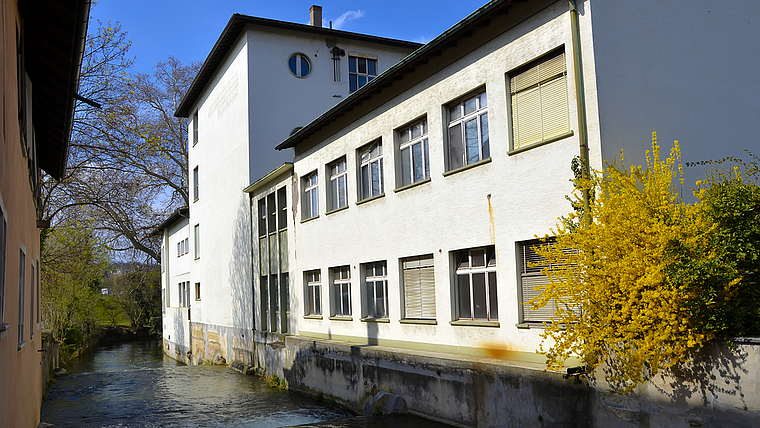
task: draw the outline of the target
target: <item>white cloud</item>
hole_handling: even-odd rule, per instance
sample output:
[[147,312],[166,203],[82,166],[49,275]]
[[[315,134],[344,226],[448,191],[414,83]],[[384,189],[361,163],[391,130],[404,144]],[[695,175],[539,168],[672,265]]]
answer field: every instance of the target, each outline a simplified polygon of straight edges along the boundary
[[342,29],[345,24],[349,22],[354,20],[359,19],[365,16],[365,12],[360,10],[354,11],[348,11],[343,14],[335,20],[333,22],[333,29]]

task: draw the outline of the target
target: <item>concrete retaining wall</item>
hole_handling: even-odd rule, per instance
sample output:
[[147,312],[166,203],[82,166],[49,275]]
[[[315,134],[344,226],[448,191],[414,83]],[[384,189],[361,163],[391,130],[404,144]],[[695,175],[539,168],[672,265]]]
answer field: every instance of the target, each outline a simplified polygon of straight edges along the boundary
[[411,413],[465,427],[667,427],[684,428],[691,427],[760,426],[760,339],[737,340],[734,345],[719,344],[703,351],[688,367],[672,376],[659,375],[627,395],[617,394],[604,380],[604,368],[600,368],[591,380],[566,379],[559,373],[549,372],[539,363],[357,344],[264,332],[243,332],[224,327],[193,323],[192,358],[184,358],[189,350],[165,340],[165,354],[191,365],[221,356],[247,371],[283,380],[289,388],[360,412],[380,390],[403,397]]

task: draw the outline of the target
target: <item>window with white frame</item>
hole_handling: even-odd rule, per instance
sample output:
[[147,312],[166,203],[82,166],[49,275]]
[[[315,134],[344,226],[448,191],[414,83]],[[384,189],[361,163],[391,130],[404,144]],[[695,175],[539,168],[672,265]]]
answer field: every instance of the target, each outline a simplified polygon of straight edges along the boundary
[[194,258],[199,260],[200,256],[200,228],[198,223],[194,227]]
[[318,177],[317,170],[303,177],[303,218],[304,220],[317,217],[319,212],[318,195]]
[[193,193],[194,201],[197,201],[199,198],[199,168],[197,165],[193,170]]
[[401,186],[407,185],[424,180],[430,177],[427,120],[423,119],[398,131],[401,178]]
[[366,146],[359,150],[360,173],[359,177],[360,181],[360,200],[368,199],[377,196],[382,195],[384,191],[383,156],[382,143],[379,139],[374,142]]
[[377,73],[377,59],[364,57],[354,56],[349,55],[349,92],[354,92],[365,85],[376,77]]
[[192,119],[193,125],[193,145],[197,144],[199,138],[198,131],[198,111],[194,111]]
[[18,298],[19,302],[18,327],[18,349],[21,349],[25,343],[24,337],[25,323],[25,308],[26,260],[26,255],[24,250],[22,247],[19,252],[19,289]]
[[311,71],[311,66],[310,62],[308,58],[305,54],[299,53],[294,53],[289,57],[288,62],[288,66],[291,73],[295,76],[301,78],[307,77]]
[[456,272],[456,287],[458,314],[458,319],[485,320],[498,320],[498,314],[496,254],[494,245],[486,247],[463,250],[455,252]]
[[346,159],[344,157],[328,165],[329,181],[329,189],[328,210],[333,211],[347,206],[347,176]]
[[566,61],[563,49],[559,49],[509,73],[511,100],[512,149],[520,149],[570,132],[569,111],[568,105]]
[[179,300],[180,298],[179,307],[190,307],[190,281],[183,281],[178,284]]
[[306,288],[305,286],[306,296],[306,311],[305,315],[322,315],[321,306],[321,270],[312,270],[310,271],[304,272]]
[[10,327],[5,321],[4,315],[5,299],[6,253],[7,235],[7,222],[3,206],[0,203],[0,331],[5,331]]
[[448,170],[452,170],[481,161],[490,157],[486,90],[482,90],[468,96],[448,106]]
[[401,259],[404,303],[404,319],[436,319],[436,313],[435,284],[434,271],[434,263],[433,254],[411,257]]
[[364,293],[366,301],[366,316],[372,318],[388,318],[388,295],[387,272],[387,263],[383,261],[378,262],[363,264],[362,269],[364,276]]
[[332,316],[351,316],[351,281],[350,266],[343,266],[341,267],[331,268],[332,286],[331,294],[332,306]]
[[518,269],[520,273],[520,323],[536,323],[540,324],[553,322],[556,311],[561,307],[566,310],[577,306],[567,302],[562,302],[552,299],[545,305],[535,309],[530,305],[530,301],[538,297],[546,286],[550,283],[550,279],[542,273],[543,269],[551,267],[545,258],[538,253],[537,249],[549,247],[557,244],[554,238],[543,242],[536,240],[517,242],[518,260]]
[[196,282],[195,285],[195,299],[196,301],[200,301],[201,299],[201,286],[200,282]]

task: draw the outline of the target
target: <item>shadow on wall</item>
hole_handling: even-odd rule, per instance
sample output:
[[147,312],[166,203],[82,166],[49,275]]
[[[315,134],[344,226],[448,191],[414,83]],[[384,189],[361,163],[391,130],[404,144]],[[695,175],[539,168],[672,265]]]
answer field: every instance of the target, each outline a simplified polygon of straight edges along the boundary
[[183,308],[167,308],[167,310],[173,310],[173,325],[174,327],[172,333],[177,336],[173,338],[169,336],[169,340],[175,344],[175,359],[182,362],[187,362],[187,364],[192,364],[192,357],[190,344],[187,338],[193,334],[189,331],[186,332],[185,326],[190,324],[186,319]]
[[252,347],[254,322],[253,287],[252,262],[251,219],[249,200],[246,193],[241,199],[237,212],[236,218],[231,231],[233,240],[233,247],[232,256],[228,263],[228,269],[231,297],[231,320],[233,328],[227,337],[226,356],[227,361],[240,361],[246,364],[253,364],[253,358]]

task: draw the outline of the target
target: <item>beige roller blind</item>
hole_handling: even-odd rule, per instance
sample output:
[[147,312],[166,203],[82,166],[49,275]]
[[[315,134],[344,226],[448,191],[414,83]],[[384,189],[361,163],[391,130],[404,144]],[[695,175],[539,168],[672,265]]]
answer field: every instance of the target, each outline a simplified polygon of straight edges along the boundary
[[432,255],[404,259],[402,263],[404,287],[405,309],[405,318],[435,318],[436,314],[435,289],[433,257]]
[[564,51],[560,50],[536,61],[517,71],[510,79],[510,85],[512,105],[513,148],[518,149],[570,131],[567,92],[566,65]]

